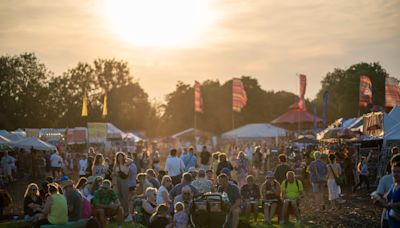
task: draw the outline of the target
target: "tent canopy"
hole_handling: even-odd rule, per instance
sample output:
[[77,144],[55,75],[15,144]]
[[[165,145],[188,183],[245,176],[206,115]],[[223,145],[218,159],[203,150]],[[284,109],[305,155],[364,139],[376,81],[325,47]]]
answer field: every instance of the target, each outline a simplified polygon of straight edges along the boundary
[[32,148],[38,150],[56,150],[56,147],[41,140],[37,138],[29,137],[15,142],[11,142],[11,146],[12,145],[18,148],[22,148],[26,150],[30,150]]
[[[281,115],[272,121],[271,123],[276,124],[286,124],[305,123],[313,123],[314,121],[314,115],[306,111],[299,110],[294,109],[290,109],[289,111]],[[322,119],[318,117],[316,117],[317,122],[322,122]]]
[[0,144],[8,144],[12,141],[7,138],[1,135],[0,136]]
[[212,133],[200,130],[198,129],[190,128],[185,130],[184,130],[173,135],[171,136],[174,138],[179,138],[191,136],[204,136],[206,137],[214,135]]
[[248,124],[243,126],[224,133],[223,133],[221,137],[224,138],[258,138],[277,137],[283,136],[287,135],[285,129],[277,127],[273,125],[266,123],[258,123],[254,124]]

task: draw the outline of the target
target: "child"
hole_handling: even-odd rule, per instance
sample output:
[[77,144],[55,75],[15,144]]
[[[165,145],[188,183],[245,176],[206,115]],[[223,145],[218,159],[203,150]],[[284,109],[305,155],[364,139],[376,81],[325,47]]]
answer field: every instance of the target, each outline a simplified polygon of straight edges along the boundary
[[171,227],[171,225],[169,220],[167,217],[168,211],[168,207],[165,205],[167,204],[160,204],[157,208],[155,213],[151,216],[150,221],[149,228],[164,228]]
[[175,205],[175,212],[173,220],[175,228],[186,228],[188,224],[189,220],[188,216],[184,209],[184,204],[181,202],[177,202]]

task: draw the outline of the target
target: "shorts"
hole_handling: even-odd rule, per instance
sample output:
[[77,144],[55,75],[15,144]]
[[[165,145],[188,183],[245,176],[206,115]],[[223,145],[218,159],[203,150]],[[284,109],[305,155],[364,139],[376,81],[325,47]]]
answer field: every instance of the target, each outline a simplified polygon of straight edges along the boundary
[[322,191],[324,187],[325,184],[321,183],[312,183],[312,189],[314,193],[317,193]]
[[130,192],[135,191],[136,186],[133,186],[129,187],[129,190]]

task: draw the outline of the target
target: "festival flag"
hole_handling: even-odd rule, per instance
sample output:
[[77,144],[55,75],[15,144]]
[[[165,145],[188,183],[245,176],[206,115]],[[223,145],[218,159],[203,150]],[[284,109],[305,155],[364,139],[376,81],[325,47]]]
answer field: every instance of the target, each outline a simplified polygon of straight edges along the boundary
[[299,109],[303,111],[306,111],[306,107],[304,98],[306,90],[307,81],[306,80],[306,76],[302,74],[299,75],[300,81],[300,93],[298,105]]
[[313,117],[314,131],[318,130],[317,129],[317,115],[316,104],[314,101],[313,111],[314,111],[313,115],[314,113]]
[[359,99],[359,106],[362,107],[366,107],[370,104],[372,104],[372,83],[369,77],[367,76],[360,76],[360,80]]
[[393,77],[388,77],[386,78],[385,87],[385,106],[388,107],[392,107],[399,106],[400,104],[400,81],[397,79]]
[[103,109],[102,116],[104,117],[108,115],[107,102],[107,95],[104,96]]
[[83,97],[82,105],[82,109],[81,116],[86,117],[84,116],[88,116],[87,103],[87,99],[85,94]]
[[232,107],[233,111],[240,112],[243,107],[247,104],[247,95],[242,82],[241,79],[237,78],[233,78],[232,83]]
[[202,113],[203,111],[202,103],[201,88],[201,84],[197,81],[195,81],[194,92],[194,104],[195,112],[199,112]]
[[327,105],[328,101],[329,93],[328,91],[325,91],[323,95],[323,111],[322,115],[323,127],[326,128],[327,118]]

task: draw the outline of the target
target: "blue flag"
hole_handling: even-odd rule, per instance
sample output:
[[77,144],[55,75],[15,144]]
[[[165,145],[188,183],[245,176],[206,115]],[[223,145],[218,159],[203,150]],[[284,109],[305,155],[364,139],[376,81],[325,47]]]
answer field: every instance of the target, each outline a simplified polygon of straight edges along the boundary
[[316,133],[317,127],[317,113],[316,108],[316,104],[314,101],[314,108],[313,106],[314,116],[313,120],[314,122],[314,130]]
[[323,112],[322,116],[323,122],[323,127],[326,128],[327,120],[327,104],[329,95],[328,91],[325,91],[323,95]]

